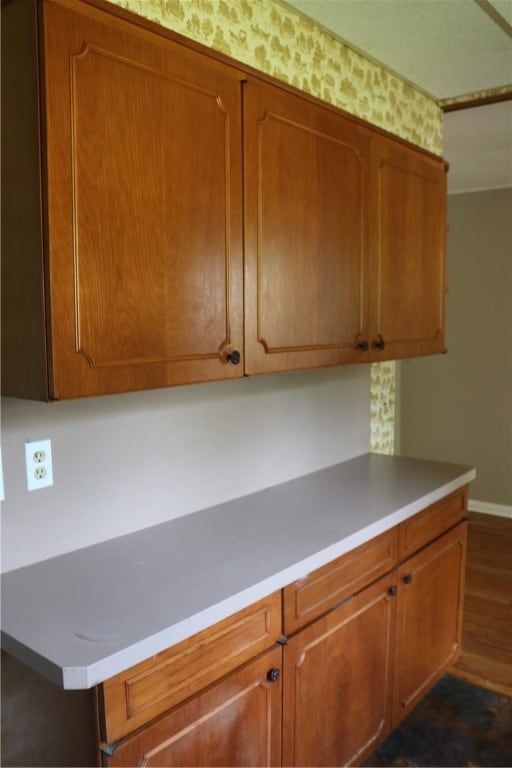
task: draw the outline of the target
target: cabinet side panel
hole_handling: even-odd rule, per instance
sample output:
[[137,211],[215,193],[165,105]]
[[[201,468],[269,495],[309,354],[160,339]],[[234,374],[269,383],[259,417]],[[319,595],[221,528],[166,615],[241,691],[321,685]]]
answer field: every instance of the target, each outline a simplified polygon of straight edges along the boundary
[[11,2],[2,6],[1,113],[2,120],[1,165],[1,244],[2,266],[1,280],[2,328],[2,395],[47,400],[46,349],[44,339],[45,312],[44,306],[43,261],[41,214],[37,59],[36,48],[37,30],[35,2]]
[[6,653],[2,652],[2,743],[1,765],[9,766],[93,766],[98,764],[98,746],[95,720],[94,691],[65,691],[49,682]]

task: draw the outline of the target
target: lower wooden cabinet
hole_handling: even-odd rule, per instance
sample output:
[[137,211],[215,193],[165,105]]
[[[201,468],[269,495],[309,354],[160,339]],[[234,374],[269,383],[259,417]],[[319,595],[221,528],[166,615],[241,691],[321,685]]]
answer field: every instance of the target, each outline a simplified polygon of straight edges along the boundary
[[[283,654],[283,764],[287,766],[360,765],[414,707],[459,656],[461,642],[467,524],[463,522],[467,501],[467,489],[462,489],[427,508],[398,527],[366,544],[342,557],[284,590],[284,618],[293,629]],[[340,589],[349,572],[359,591],[328,611],[296,631],[298,595],[314,589],[315,605],[325,605]],[[375,580],[380,573],[370,566],[386,567],[388,573]],[[395,553],[395,560],[390,564],[389,553]],[[396,555],[396,540],[402,557]],[[366,573],[366,586],[361,580]]]
[[[11,723],[10,746],[19,753],[10,765],[91,765],[91,753],[98,755],[99,764],[112,768],[124,766],[308,766],[361,765],[456,660],[460,652],[465,569],[467,488],[461,488],[391,529],[220,622],[109,679],[92,691],[62,691],[14,659],[2,681],[14,695],[22,681],[27,703],[19,722]],[[83,738],[77,739],[69,724],[83,723]],[[35,749],[27,743],[26,734],[34,732],[39,740]]]
[[284,695],[283,764],[287,766],[318,766],[351,765],[369,755],[389,731],[392,688],[393,631],[396,600],[390,595],[391,577],[387,576],[296,634],[284,649]]
[[174,709],[167,715],[113,747],[111,755],[103,753],[103,766],[256,766],[278,766],[281,762],[281,648],[277,647],[227,677],[207,690]]
[[281,592],[277,591],[169,648],[105,681],[98,689],[99,710],[101,714],[100,729],[104,742],[108,744],[117,743],[123,738],[135,732],[220,680],[276,645],[281,633]]
[[392,726],[396,726],[412,709],[459,656],[462,629],[467,523],[462,523],[398,566],[398,576],[396,644],[394,671],[394,696]]

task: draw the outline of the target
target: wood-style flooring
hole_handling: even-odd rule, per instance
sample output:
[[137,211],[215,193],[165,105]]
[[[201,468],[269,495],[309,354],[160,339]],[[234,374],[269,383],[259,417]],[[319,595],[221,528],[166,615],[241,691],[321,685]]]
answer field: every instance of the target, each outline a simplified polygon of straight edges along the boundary
[[512,696],[512,519],[471,512],[469,516],[468,545],[462,647],[461,658],[450,672],[483,687]]

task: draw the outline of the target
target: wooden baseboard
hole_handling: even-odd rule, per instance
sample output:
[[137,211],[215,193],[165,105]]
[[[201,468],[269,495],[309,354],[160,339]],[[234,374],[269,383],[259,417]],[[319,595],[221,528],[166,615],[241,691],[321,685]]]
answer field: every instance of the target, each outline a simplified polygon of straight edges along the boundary
[[512,506],[497,504],[470,499],[469,500],[468,505],[469,511],[498,516],[503,517],[512,518]]
[[510,682],[510,665],[501,664],[497,665],[489,659],[475,655],[463,653],[459,661],[449,670],[449,674],[479,686],[512,698],[512,685]]

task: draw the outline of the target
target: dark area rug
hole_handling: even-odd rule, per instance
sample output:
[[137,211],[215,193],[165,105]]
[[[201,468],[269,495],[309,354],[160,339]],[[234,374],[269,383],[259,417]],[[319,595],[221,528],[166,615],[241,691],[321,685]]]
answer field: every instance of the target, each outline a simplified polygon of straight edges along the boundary
[[443,677],[426,697],[370,757],[364,765],[369,766],[437,767],[498,766],[508,768],[512,767],[512,699],[447,675]]

